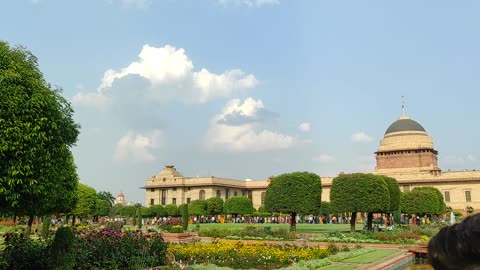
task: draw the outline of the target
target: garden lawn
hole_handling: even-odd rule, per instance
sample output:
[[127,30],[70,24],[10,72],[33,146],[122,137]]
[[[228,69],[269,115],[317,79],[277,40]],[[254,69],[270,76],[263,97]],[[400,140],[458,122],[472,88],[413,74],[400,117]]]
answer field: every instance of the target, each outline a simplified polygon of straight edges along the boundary
[[[325,233],[339,231],[350,231],[350,224],[297,224],[297,233]],[[246,223],[223,223],[225,224],[217,223],[200,223],[200,230],[203,229],[216,228],[221,229],[225,228],[232,229],[239,229],[243,228],[248,225],[253,225]],[[279,228],[290,230],[290,224],[252,224],[259,227],[269,227],[273,230],[274,229],[281,229]],[[356,230],[363,230],[363,224],[356,224]],[[188,229],[191,230],[195,229],[196,224],[190,224]]]
[[352,265],[345,265],[334,264],[323,267],[317,269],[324,270],[350,270],[358,268],[358,266]]
[[396,253],[400,252],[400,250],[390,249],[378,249],[373,252],[362,255],[355,257],[343,260],[342,263],[353,263],[368,264],[389,256]]

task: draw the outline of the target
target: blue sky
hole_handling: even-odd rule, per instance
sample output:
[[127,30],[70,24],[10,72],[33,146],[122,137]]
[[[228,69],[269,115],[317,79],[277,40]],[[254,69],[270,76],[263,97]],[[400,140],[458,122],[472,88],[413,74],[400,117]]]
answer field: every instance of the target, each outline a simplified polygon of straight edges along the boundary
[[128,200],[143,202],[145,180],[160,171],[165,165],[173,164],[186,176],[215,176],[239,179],[263,179],[286,172],[308,170],[323,176],[334,176],[340,172],[373,171],[375,164],[374,154],[387,127],[401,115],[401,97],[405,95],[406,113],[425,127],[439,153],[440,168],[444,170],[480,169],[480,148],[477,141],[479,108],[480,19],[478,12],[480,5],[477,1],[297,1],[275,0],[202,0],[195,1],[155,0],[90,0],[80,1],[38,0],[6,1],[2,2],[0,39],[27,47],[39,58],[40,68],[49,82],[64,88],[64,96],[71,100],[81,132],[77,146],[73,149],[81,182],[116,194],[122,190]]

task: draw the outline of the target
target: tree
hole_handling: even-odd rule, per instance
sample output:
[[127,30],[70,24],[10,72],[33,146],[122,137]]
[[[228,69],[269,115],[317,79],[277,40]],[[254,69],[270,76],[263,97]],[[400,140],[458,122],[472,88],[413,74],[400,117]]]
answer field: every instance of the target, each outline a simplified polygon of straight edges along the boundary
[[199,216],[208,214],[207,213],[207,201],[205,200],[194,200],[189,204],[189,208],[188,210],[190,215]]
[[446,213],[446,206],[445,201],[443,195],[441,191],[434,187],[426,186],[422,187],[416,187],[411,191],[418,190],[429,190],[434,193],[435,193],[438,203],[438,205],[435,212],[432,214],[437,215],[441,215]]
[[110,192],[106,191],[99,191],[97,194],[97,198],[109,202],[111,208],[114,204],[115,200],[115,198]]
[[178,216],[178,209],[176,205],[177,204],[169,204],[165,206],[165,214],[168,216]]
[[183,204],[179,206],[178,209],[182,217],[182,226],[184,231],[186,231],[188,229],[189,219],[188,205],[187,204]]
[[314,173],[306,172],[294,172],[277,176],[272,179],[267,189],[265,197],[265,207],[267,211],[274,212],[289,213],[291,216],[291,231],[296,231],[296,218],[297,214],[318,214],[321,207],[321,200],[322,186],[320,177]]
[[153,216],[157,217],[164,217],[166,213],[165,212],[165,208],[161,205],[153,205],[149,207],[151,212],[152,212]]
[[99,200],[97,196],[96,210],[94,215],[98,217],[99,216],[107,216],[110,214],[111,206],[109,202],[100,198]]
[[390,205],[390,198],[387,185],[383,179],[372,174],[357,173],[353,174],[342,174],[333,179],[330,194],[330,199],[332,211],[336,213],[352,212],[350,222],[352,232],[355,232],[355,221],[358,212],[365,212],[369,213],[368,218],[368,228],[371,228],[373,213],[383,213],[389,209]]
[[382,175],[377,175],[377,177],[380,177],[386,182],[390,197],[390,205],[388,211],[390,213],[392,213],[400,208],[400,195],[401,193],[399,185],[396,179],[391,177],[389,177]]
[[223,213],[223,208],[224,202],[222,198],[216,197],[212,197],[208,199],[207,200],[207,214],[210,215],[218,215]]
[[401,201],[401,206],[402,212],[409,214],[426,215],[437,215],[445,213],[445,205],[444,201],[443,196],[439,190],[433,187],[415,187],[412,191],[403,193]]
[[125,205],[119,206],[115,205],[115,208],[116,206],[118,210],[117,214],[123,217],[135,217],[136,211],[138,207],[134,205]]
[[330,212],[331,214],[331,209],[330,202],[324,201],[322,201],[321,204],[321,209],[320,214],[323,216],[329,216]]
[[34,217],[55,213],[63,213],[68,212],[75,206],[75,198],[74,194],[78,183],[78,178],[72,155],[70,150],[77,140],[79,132],[79,126],[73,122],[73,110],[68,101],[61,96],[61,89],[52,88],[45,80],[39,69],[36,58],[32,53],[21,47],[12,48],[7,43],[0,41],[0,213],[10,215],[29,215],[27,234],[29,234]]
[[247,197],[243,196],[236,196],[228,198],[225,202],[224,207],[225,214],[229,214],[238,215],[250,214],[254,212],[253,204],[251,200]]
[[86,217],[94,214],[96,210],[97,196],[95,189],[87,185],[79,183],[77,193],[77,202],[75,207],[72,212],[73,218],[72,225],[74,222],[75,216],[79,216],[82,219]]

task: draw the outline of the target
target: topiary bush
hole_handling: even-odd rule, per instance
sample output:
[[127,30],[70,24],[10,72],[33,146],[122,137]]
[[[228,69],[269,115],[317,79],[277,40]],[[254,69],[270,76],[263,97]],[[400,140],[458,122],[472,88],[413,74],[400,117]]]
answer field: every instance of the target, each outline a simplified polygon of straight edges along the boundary
[[75,240],[74,232],[72,227],[61,227],[55,232],[55,237],[52,244],[50,248],[49,269],[56,270],[69,270],[74,268],[75,264],[75,254],[73,248]]

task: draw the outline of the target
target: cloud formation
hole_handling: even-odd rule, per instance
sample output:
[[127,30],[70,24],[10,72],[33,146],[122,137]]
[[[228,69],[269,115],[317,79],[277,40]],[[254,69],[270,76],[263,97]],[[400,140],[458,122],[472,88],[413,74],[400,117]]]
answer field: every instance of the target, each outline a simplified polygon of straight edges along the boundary
[[139,55],[139,60],[131,63],[126,67],[119,70],[109,69],[104,74],[101,83],[96,92],[92,93],[79,93],[72,98],[73,105],[84,106],[101,107],[106,104],[111,95],[113,95],[116,89],[115,84],[122,84],[122,80],[127,80],[132,77],[138,77],[146,81],[147,85],[143,94],[149,98],[158,101],[175,100],[179,100],[187,102],[202,103],[216,97],[227,97],[237,91],[254,88],[258,82],[253,74],[247,74],[239,69],[235,69],[227,70],[222,73],[218,74],[210,72],[204,67],[198,71],[194,71],[194,65],[182,48],[178,49],[169,45],[162,47],[155,47],[148,45],[144,45]]
[[310,123],[303,122],[305,123],[301,123],[298,127],[298,131],[299,130],[303,132],[309,132],[311,130],[311,126]]
[[279,5],[281,1],[277,0],[217,0],[218,3],[222,6],[227,7],[231,6],[236,7],[240,7],[245,6],[250,8],[257,7],[268,6]]
[[252,122],[236,123],[236,125],[231,125],[223,119],[229,119],[232,115],[239,116],[249,119],[257,119],[258,113],[265,109],[262,101],[251,98],[247,98],[243,103],[238,99],[230,100],[223,109],[222,113],[214,116],[210,122],[210,126],[204,138],[204,143],[207,148],[211,150],[215,150],[235,152],[256,152],[279,149],[284,149],[289,148],[299,143],[296,139],[290,136],[264,129],[252,120]]
[[369,142],[373,141],[373,137],[372,137],[364,132],[358,132],[353,134],[352,133],[351,140],[354,142]]
[[134,131],[130,131],[119,139],[116,145],[116,148],[113,155],[113,159],[116,161],[154,161],[156,158],[152,151],[159,148],[162,134],[163,133],[159,130],[156,129],[151,131],[144,134],[139,133]]

